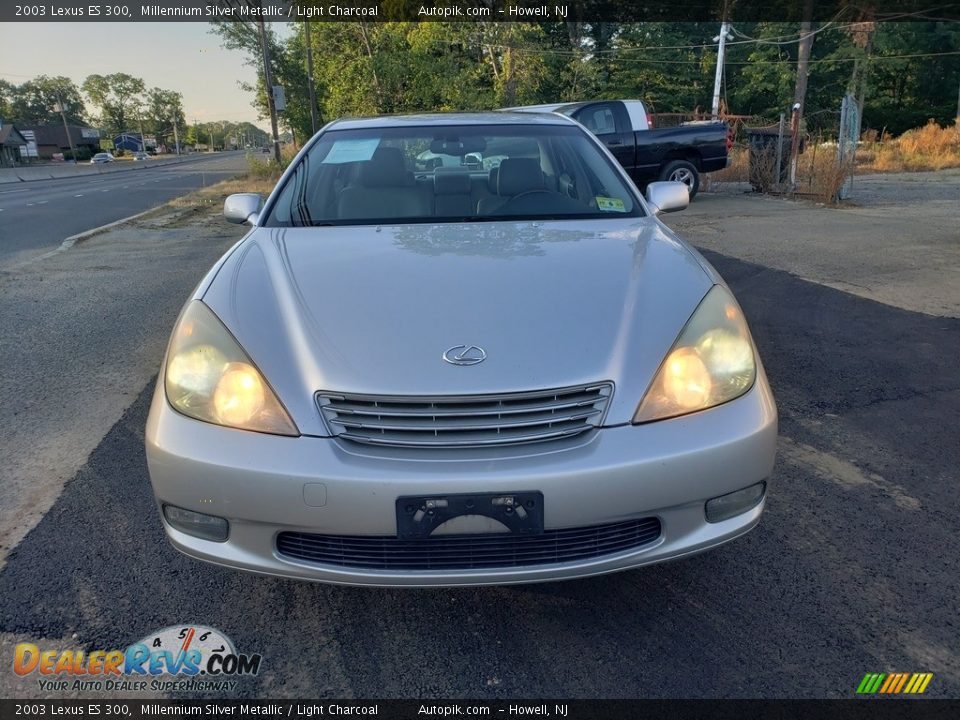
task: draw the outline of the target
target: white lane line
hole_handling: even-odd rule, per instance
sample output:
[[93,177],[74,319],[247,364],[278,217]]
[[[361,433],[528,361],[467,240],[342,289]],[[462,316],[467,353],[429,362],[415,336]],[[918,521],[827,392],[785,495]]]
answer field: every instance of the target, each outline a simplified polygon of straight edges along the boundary
[[85,195],[81,194],[75,194],[74,197],[82,197]]
[[99,191],[102,193],[110,192],[109,191],[109,189],[103,189]]
[[34,206],[34,203],[27,203],[26,207],[30,207]]
[[39,205],[46,204],[50,201],[43,200],[45,201],[37,201],[39,202],[35,203]]

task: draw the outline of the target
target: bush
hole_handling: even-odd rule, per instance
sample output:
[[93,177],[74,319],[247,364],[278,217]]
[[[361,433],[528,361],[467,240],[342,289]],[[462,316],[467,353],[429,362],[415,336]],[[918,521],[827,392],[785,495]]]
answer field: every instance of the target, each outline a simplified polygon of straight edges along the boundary
[[248,155],[248,161],[250,169],[250,175],[255,178],[276,181],[289,164],[292,158],[281,156],[281,162],[279,165],[273,160],[272,156],[265,155],[261,156]]

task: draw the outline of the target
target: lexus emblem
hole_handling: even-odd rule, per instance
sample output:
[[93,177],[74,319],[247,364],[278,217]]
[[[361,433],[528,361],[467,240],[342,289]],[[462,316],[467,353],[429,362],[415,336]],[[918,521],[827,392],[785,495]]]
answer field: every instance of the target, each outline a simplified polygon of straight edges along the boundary
[[443,354],[443,360],[450,364],[467,366],[477,364],[486,359],[486,353],[483,348],[473,345],[458,345],[448,349]]

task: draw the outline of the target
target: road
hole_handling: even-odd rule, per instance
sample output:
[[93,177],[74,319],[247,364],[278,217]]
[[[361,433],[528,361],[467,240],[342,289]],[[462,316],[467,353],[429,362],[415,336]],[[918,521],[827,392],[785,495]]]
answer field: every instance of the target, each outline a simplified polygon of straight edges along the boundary
[[[941,222],[949,207],[880,205],[855,210],[864,236],[886,244],[921,243],[928,249],[897,275],[898,291],[882,302],[868,295],[884,291],[873,247],[857,242],[817,245],[848,212],[765,198],[707,195],[669,222],[686,230],[731,285],[748,317],[781,410],[781,440],[766,516],[756,530],[726,547],[682,561],[583,581],[506,588],[407,590],[331,587],[249,575],[204,565],[179,555],[165,542],[152,499],[143,452],[143,427],[157,367],[176,311],[204,270],[243,230],[196,217],[113,232],[0,278],[1,365],[6,369],[0,382],[0,450],[21,491],[0,498],[4,507],[32,490],[34,498],[7,517],[6,562],[0,574],[0,652],[8,661],[13,643],[26,638],[48,648],[112,649],[170,625],[195,622],[222,629],[242,651],[263,654],[261,674],[239,681],[231,696],[504,698],[525,697],[851,697],[865,672],[933,672],[928,697],[959,696],[957,470],[960,465],[960,389],[955,368],[960,352],[960,294],[955,283],[942,292],[943,312],[906,308],[925,292],[924,276],[960,259],[954,226]],[[791,228],[790,247],[810,249],[801,268],[792,268],[761,239],[782,237]],[[0,673],[0,696],[40,694],[35,681]],[[825,274],[843,267],[852,286],[842,290]],[[906,238],[893,216],[916,230]]]
[[[179,163],[151,166],[149,160],[140,168],[107,174],[0,185],[0,267],[25,260],[56,248],[67,237],[149,209],[198,188],[215,183],[247,169],[246,153],[238,151],[196,156]],[[30,227],[30,233],[18,231]]]

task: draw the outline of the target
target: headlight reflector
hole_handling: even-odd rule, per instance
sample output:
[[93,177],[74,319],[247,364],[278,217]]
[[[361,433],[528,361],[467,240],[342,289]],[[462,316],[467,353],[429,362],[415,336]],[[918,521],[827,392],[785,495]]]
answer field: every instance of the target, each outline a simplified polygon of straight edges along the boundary
[[168,353],[165,376],[165,390],[169,403],[179,412],[195,419],[235,428],[274,434],[297,436],[299,432],[273,392],[237,342],[210,309],[198,300],[187,307],[175,328]]
[[724,287],[717,285],[712,288],[697,308],[664,361],[647,391],[634,417],[634,424],[674,417],[709,408],[739,397],[751,388],[756,376],[756,364],[752,341],[743,315],[732,295]]

